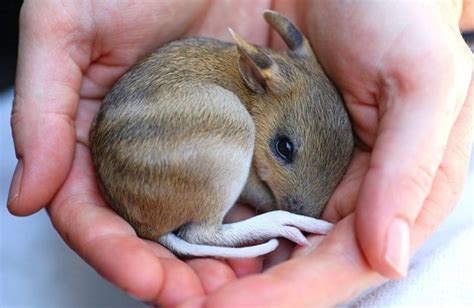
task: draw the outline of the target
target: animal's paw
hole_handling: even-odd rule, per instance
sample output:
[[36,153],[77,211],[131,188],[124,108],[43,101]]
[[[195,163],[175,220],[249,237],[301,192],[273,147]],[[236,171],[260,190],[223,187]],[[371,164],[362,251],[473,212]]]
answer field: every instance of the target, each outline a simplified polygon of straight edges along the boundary
[[302,246],[308,245],[309,243],[301,231],[297,228],[289,226],[279,226],[278,232],[279,236],[283,237]]
[[246,220],[230,224],[222,225],[219,232],[219,239],[216,244],[225,245],[229,246],[239,244],[245,244],[253,242],[264,241],[278,237],[282,237],[287,239],[300,245],[308,245],[308,242],[303,233],[304,232],[319,234],[327,234],[331,229],[333,225],[325,221],[284,211],[273,211],[255,216]]
[[334,225],[325,221],[306,216],[296,214],[284,211],[273,211],[263,214],[268,221],[268,223],[273,225],[277,228],[281,228],[281,236],[301,245],[304,245],[308,243],[301,231],[317,234],[328,234]]

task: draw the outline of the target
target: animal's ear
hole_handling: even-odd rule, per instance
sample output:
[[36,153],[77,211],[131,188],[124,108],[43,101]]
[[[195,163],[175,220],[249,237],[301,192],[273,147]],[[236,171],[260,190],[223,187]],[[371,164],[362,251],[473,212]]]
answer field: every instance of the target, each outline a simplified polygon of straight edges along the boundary
[[310,59],[311,60],[317,60],[310,45],[308,41],[297,27],[292,23],[284,16],[274,11],[266,10],[264,13],[264,17],[266,21],[272,28],[279,33],[281,37],[287,45],[289,49],[288,54],[293,57]]
[[242,77],[249,88],[256,93],[263,94],[267,92],[268,86],[275,67],[274,61],[261,49],[247,42],[230,28],[228,28],[236,44],[240,56],[239,61],[239,69]]

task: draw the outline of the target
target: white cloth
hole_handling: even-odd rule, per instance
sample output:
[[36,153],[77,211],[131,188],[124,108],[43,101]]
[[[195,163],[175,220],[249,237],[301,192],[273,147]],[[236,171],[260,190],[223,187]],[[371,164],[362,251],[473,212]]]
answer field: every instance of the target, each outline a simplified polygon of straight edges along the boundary
[[[3,206],[0,211],[1,234],[0,239],[0,307],[134,307],[142,307],[142,304],[130,298],[98,275],[67,247],[52,227],[48,217],[44,211],[27,218],[12,217]],[[351,304],[359,307],[416,306],[474,306],[474,258],[473,179],[474,167],[471,162],[470,177],[460,204],[442,226],[425,244],[412,261],[408,277],[400,281],[390,282],[366,294]],[[9,185],[16,161],[11,136],[9,120],[13,90],[0,94],[0,203],[6,204]]]

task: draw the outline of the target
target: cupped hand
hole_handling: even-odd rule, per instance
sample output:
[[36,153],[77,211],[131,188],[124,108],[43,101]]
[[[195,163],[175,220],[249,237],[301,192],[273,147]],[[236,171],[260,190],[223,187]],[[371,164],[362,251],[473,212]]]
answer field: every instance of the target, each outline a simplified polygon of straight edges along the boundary
[[473,110],[474,96],[472,55],[460,34],[458,26],[460,8],[447,3],[405,2],[400,3],[317,1],[296,4],[288,1],[276,2],[276,9],[291,16],[308,34],[320,62],[342,93],[353,122],[355,133],[359,141],[347,173],[328,203],[323,218],[338,223],[326,238],[319,236],[313,238],[315,247],[294,250],[291,260],[280,264],[261,274],[248,277],[229,283],[206,298],[195,299],[191,304],[214,307],[255,305],[260,306],[332,306],[349,300],[367,288],[381,283],[387,278],[397,278],[406,274],[409,257],[446,217],[454,206],[462,190],[473,140],[474,125]]
[[[346,188],[351,191],[343,198],[336,193],[337,204],[334,209],[329,208],[326,216],[333,220],[355,210],[355,229],[360,247],[372,268],[387,277],[396,278],[406,274],[410,253],[418,241],[432,232],[455,204],[462,188],[472,145],[472,109],[467,95],[471,82],[473,66],[472,53],[461,37],[458,24],[461,11],[447,3],[415,3],[356,3],[344,5],[329,4],[321,5],[314,4],[306,18],[311,22],[308,30],[320,60],[341,91],[353,121],[355,132],[368,151],[364,160],[366,169],[359,178],[361,182],[354,182]],[[424,215],[430,215],[422,234],[415,232],[417,224],[425,220]],[[330,36],[336,29],[341,34]]]
[[[295,251],[292,259],[262,274],[236,280],[237,276],[261,270],[261,260],[227,263],[209,259],[198,259],[181,262],[157,244],[138,239],[132,229],[105,205],[96,188],[88,148],[88,131],[94,114],[107,90],[136,60],[157,46],[187,34],[201,34],[227,39],[227,26],[231,26],[252,42],[263,45],[268,44],[268,28],[261,17],[261,12],[270,6],[270,1],[252,2],[215,2],[211,6],[205,1],[118,3],[83,1],[77,4],[52,1],[26,2],[22,10],[19,61],[12,123],[16,149],[19,160],[11,188],[9,208],[15,214],[28,215],[47,205],[53,223],[65,241],[102,275],[132,295],[146,301],[173,304],[192,298],[190,303],[227,304],[334,304],[348,299],[362,290],[383,280],[372,268],[389,277],[399,276],[407,265],[384,257],[388,226],[395,217],[407,223],[410,230],[401,232],[401,241],[414,249],[445,217],[459,195],[472,141],[472,93],[466,96],[472,70],[472,60],[456,29],[455,15],[447,17],[429,5],[359,5],[340,7],[332,2],[275,2],[275,9],[292,17],[308,34],[321,62],[343,95],[362,146],[357,149],[347,174],[328,205],[325,217],[339,223],[327,238],[315,237],[319,249]],[[407,257],[409,247],[390,247],[396,256]]]
[[[10,211],[17,215],[29,215],[46,206],[53,224],[67,244],[107,279],[140,300],[168,305],[209,292],[224,283],[246,273],[260,271],[261,259],[227,262],[210,259],[198,259],[182,262],[158,244],[139,239],[129,225],[106,206],[98,191],[88,148],[88,134],[92,120],[106,92],[121,75],[140,58],[158,46],[186,35],[205,35],[230,40],[226,27],[231,26],[242,35],[259,44],[266,44],[268,29],[260,13],[270,5],[268,1],[243,5],[239,1],[211,4],[207,1],[65,1],[25,1],[20,15],[20,42],[14,105],[11,119],[18,163],[10,191],[8,206]],[[253,22],[241,22],[244,17]]]

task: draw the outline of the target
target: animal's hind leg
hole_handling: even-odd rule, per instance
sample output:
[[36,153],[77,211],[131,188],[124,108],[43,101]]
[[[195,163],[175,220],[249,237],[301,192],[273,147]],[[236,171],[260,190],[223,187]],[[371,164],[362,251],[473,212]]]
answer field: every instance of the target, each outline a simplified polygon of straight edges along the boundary
[[264,241],[278,237],[283,237],[301,245],[305,245],[308,243],[301,231],[319,234],[327,234],[332,227],[332,224],[321,220],[284,211],[272,211],[236,223],[226,224],[216,227],[204,224],[189,224],[185,226],[180,230],[179,235],[189,242],[219,246],[230,246],[232,247],[246,245],[257,242]]

